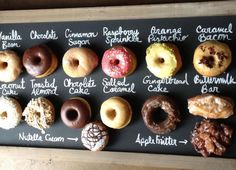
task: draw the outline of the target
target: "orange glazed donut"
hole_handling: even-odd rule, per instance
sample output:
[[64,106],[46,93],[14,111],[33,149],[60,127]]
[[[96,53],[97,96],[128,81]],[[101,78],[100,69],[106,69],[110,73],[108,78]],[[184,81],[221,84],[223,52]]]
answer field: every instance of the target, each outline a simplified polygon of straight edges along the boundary
[[84,77],[88,75],[97,67],[98,63],[98,57],[95,52],[88,48],[80,47],[76,47],[78,48],[72,48],[67,51],[64,55],[62,62],[63,69],[64,71],[68,76],[76,78],[77,77]]
[[5,82],[11,82],[17,79],[20,74],[22,71],[22,66],[21,61],[18,55],[13,51],[9,50],[4,50],[6,51],[0,51],[0,81]]
[[216,76],[222,74],[228,67],[230,64],[232,59],[230,47],[227,44],[216,41],[212,40],[214,41],[207,41],[203,43],[200,44],[195,50],[193,60],[193,64],[195,68],[198,73],[204,76],[209,76],[207,77]]
[[114,96],[116,97],[112,97],[102,103],[100,111],[100,114],[102,122],[107,126],[114,129],[119,129],[123,128],[128,125],[131,120],[132,116],[132,110],[130,104],[124,99],[120,97]]

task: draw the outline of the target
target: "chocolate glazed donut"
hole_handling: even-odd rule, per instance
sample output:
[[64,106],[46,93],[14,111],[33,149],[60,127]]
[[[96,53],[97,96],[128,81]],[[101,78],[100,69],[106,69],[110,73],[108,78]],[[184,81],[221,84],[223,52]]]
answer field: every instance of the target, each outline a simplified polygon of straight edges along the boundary
[[61,108],[61,118],[65,125],[71,128],[81,128],[85,126],[90,121],[91,117],[91,110],[89,105],[87,101],[83,99],[78,97],[79,98],[73,98],[68,100],[64,102]]
[[50,67],[52,62],[52,58],[51,51],[46,45],[41,44],[30,48],[25,51],[23,57],[23,64],[29,74],[33,76],[38,76],[44,74]]
[[[180,123],[180,113],[177,106],[174,101],[170,98],[166,96],[162,95],[157,95],[159,96],[153,96],[147,99],[144,104],[142,108],[142,116],[145,124],[148,128],[150,130],[154,133],[157,134],[163,134],[168,133],[176,128],[176,125],[179,121]],[[161,109],[168,114],[165,120],[160,122],[156,122],[154,119],[154,114],[158,114],[158,109]]]

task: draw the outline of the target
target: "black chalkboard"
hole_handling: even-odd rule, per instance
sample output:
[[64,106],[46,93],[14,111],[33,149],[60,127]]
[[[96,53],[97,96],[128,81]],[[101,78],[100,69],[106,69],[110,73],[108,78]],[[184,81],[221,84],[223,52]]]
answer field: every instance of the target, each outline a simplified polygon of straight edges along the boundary
[[[187,108],[187,98],[206,92],[214,92],[229,96],[236,100],[234,93],[236,86],[236,60],[234,59],[236,52],[236,36],[235,32],[236,16],[223,16],[219,17],[178,18],[160,19],[130,20],[74,22],[3,24],[0,25],[0,49],[13,49],[21,56],[26,49],[34,45],[43,43],[48,45],[57,55],[59,60],[59,65],[56,71],[51,75],[45,78],[35,79],[27,74],[25,70],[16,81],[9,84],[0,83],[0,94],[15,97],[20,102],[23,108],[25,107],[31,98],[43,96],[51,100],[56,108],[56,120],[54,125],[43,134],[39,131],[29,126],[23,121],[16,128],[9,130],[0,129],[0,144],[11,146],[30,146],[39,147],[85,149],[82,145],[80,139],[81,129],[70,129],[63,124],[60,117],[60,107],[65,100],[75,96],[80,96],[88,100],[92,108],[93,120],[100,119],[99,113],[100,107],[103,101],[112,96],[121,96],[128,100],[133,109],[133,117],[131,123],[123,129],[119,130],[114,130],[110,129],[110,143],[104,150],[113,151],[142,152],[184,155],[197,155],[189,141],[190,132],[192,131],[196,122],[202,120],[202,118],[190,115]],[[62,56],[69,48],[77,46],[82,46],[91,48],[98,54],[100,61],[105,50],[116,44],[122,44],[132,49],[137,56],[138,60],[138,66],[133,74],[124,79],[111,79],[103,73],[100,64],[93,73],[85,78],[69,78],[63,71],[61,64]],[[210,80],[198,75],[192,65],[192,59],[194,50],[199,43],[208,39],[216,39],[227,43],[231,48],[233,55],[233,61],[226,73],[216,78],[227,79],[228,84],[216,84]],[[144,125],[141,115],[141,111],[142,105],[148,97],[157,94],[165,94],[174,98],[180,107],[182,120],[178,125],[176,130],[166,135],[156,135],[150,132]],[[183,66],[176,76],[164,82],[160,81],[156,84],[148,84],[152,80],[159,80],[150,73],[146,67],[145,58],[145,51],[151,42],[160,41],[164,42],[167,41],[176,43],[182,55]],[[37,90],[42,90],[45,88],[32,88],[33,85],[47,84],[48,83],[55,83],[55,88],[50,89],[57,94],[39,94],[35,95]],[[135,85],[129,92],[110,92],[116,85],[118,81],[129,84],[128,87]],[[226,157],[236,158],[236,135],[234,135],[232,143],[224,155]],[[235,127],[236,121],[235,115],[225,120],[217,120],[223,122]],[[12,89],[8,88],[14,84],[18,84],[19,89]],[[138,136],[142,144],[137,142]],[[71,87],[76,84],[81,87]],[[77,92],[78,94],[70,94],[69,91],[73,93]],[[161,144],[162,139],[167,141]]]

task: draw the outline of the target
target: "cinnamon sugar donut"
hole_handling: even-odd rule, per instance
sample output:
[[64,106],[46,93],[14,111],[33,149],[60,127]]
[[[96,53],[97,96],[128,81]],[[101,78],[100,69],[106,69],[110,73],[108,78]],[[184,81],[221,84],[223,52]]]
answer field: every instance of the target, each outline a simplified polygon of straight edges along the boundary
[[213,40],[209,41],[207,41],[200,44],[195,50],[193,59],[193,63],[194,67],[198,73],[204,76],[209,76],[207,77],[216,76],[222,74],[229,66],[231,62],[232,58],[231,50],[227,44],[223,43]]

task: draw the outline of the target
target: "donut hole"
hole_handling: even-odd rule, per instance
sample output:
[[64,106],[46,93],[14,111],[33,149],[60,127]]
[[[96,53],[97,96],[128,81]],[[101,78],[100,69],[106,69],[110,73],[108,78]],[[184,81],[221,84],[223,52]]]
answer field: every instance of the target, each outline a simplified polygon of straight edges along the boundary
[[112,65],[116,65],[114,66],[119,65],[120,61],[121,60],[115,59],[114,60],[110,60],[110,64]]
[[160,57],[159,56],[156,60],[156,63],[161,64],[163,64],[165,62],[164,58]]
[[39,57],[34,57],[33,60],[33,65],[37,65],[40,64],[41,60],[41,58]]
[[75,59],[74,58],[71,62],[72,67],[78,67],[80,63],[79,64],[79,60]]
[[165,121],[167,119],[168,115],[163,109],[159,108],[157,109],[155,109],[152,113],[152,118],[155,123],[159,123]]
[[0,113],[0,117],[4,119],[7,118],[7,112],[6,111],[2,111],[4,112]]
[[4,69],[8,67],[8,63],[6,62],[1,62],[0,65],[0,69]]
[[113,120],[116,116],[116,111],[114,110],[109,110],[107,113],[107,117],[111,120]]
[[69,109],[71,110],[68,110],[66,114],[66,118],[70,121],[73,121],[77,119],[78,115],[77,111],[73,109]]

